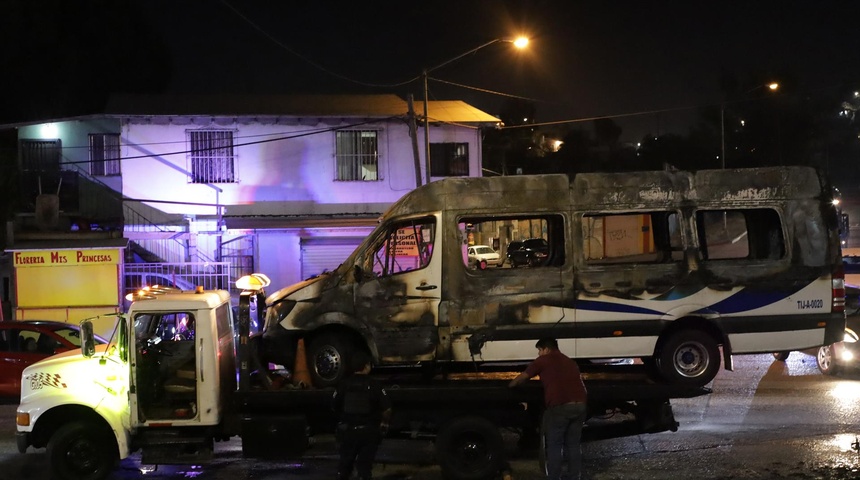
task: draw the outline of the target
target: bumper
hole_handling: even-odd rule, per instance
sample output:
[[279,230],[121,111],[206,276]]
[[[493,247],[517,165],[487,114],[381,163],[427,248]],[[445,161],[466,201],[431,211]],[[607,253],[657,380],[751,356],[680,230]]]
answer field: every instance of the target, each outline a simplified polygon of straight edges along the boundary
[[30,440],[30,432],[16,432],[15,437],[16,435],[16,442],[19,453],[25,453],[32,442]]

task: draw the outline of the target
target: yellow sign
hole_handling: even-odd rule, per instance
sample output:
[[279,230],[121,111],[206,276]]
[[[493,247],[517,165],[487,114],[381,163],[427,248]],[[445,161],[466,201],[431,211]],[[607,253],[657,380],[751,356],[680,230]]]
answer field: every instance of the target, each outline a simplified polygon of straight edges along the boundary
[[91,249],[79,249],[75,250],[50,250],[28,251],[15,251],[13,259],[16,268],[28,267],[64,266],[83,265],[115,265],[119,263],[120,259],[120,250],[114,249],[101,250]]

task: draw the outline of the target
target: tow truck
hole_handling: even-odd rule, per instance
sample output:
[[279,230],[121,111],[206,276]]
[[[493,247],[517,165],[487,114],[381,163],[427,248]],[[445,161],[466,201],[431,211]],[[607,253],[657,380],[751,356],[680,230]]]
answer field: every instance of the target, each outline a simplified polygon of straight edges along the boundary
[[[249,331],[252,299],[263,306],[268,278],[256,273],[236,282],[243,291],[235,311],[228,290],[182,291],[154,287],[137,293],[127,313],[119,317],[109,344],[95,345],[91,321],[82,321],[82,348],[50,357],[23,370],[21,400],[17,412],[17,443],[20,453],[45,447],[53,478],[65,480],[99,480],[108,476],[121,459],[139,451],[142,465],[203,465],[215,458],[217,442],[240,436],[244,457],[281,460],[301,455],[312,446],[309,437],[334,433],[335,419],[329,407],[332,389],[308,387],[294,378],[282,387],[255,380],[254,351]],[[523,388],[509,389],[506,380],[516,373],[480,371],[431,378],[410,372],[379,370],[391,398],[394,412],[388,435],[415,438],[435,438],[436,459],[447,479],[477,480],[497,475],[504,463],[503,429],[519,432],[521,441],[537,439],[543,403],[540,382],[533,381]],[[656,383],[634,365],[623,371],[610,374],[584,367],[590,415],[603,416],[608,412],[625,414],[622,421],[600,426],[588,421],[583,433],[584,440],[678,430],[669,400],[706,395],[710,389]],[[300,354],[293,369],[295,378],[307,358]],[[257,309],[258,321],[264,309]]]

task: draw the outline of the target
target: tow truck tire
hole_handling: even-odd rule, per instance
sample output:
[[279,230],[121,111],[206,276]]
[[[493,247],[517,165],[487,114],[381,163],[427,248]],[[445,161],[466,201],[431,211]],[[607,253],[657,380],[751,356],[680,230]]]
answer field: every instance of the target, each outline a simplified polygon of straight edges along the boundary
[[114,468],[118,459],[117,449],[114,439],[109,436],[110,432],[106,431],[98,426],[87,422],[72,422],[61,427],[54,433],[48,443],[46,451],[52,473],[52,478],[64,480],[100,480],[106,478]]
[[308,365],[314,386],[321,388],[336,386],[349,372],[353,357],[358,348],[353,340],[345,335],[332,332],[328,332],[312,339],[307,353],[308,357]]
[[710,335],[700,330],[689,329],[676,332],[670,335],[663,344],[657,355],[658,368],[663,379],[672,384],[691,386],[703,386],[712,380],[718,372],[720,361],[719,347],[716,340]]
[[504,463],[504,442],[498,428],[491,422],[484,418],[476,416],[465,416],[452,419],[441,427],[438,433],[435,445],[437,460],[443,473],[444,478],[451,480],[481,480],[497,477]]
[[783,361],[783,362],[787,360],[791,352],[792,351],[780,351],[778,352],[773,352],[773,356],[776,361]]

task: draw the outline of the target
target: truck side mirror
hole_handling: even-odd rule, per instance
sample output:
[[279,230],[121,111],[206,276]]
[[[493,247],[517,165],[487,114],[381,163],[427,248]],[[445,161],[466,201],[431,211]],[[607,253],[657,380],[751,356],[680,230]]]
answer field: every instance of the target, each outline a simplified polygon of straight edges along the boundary
[[81,334],[81,347],[83,356],[89,358],[93,356],[95,352],[95,342],[92,323],[89,321],[85,321],[80,324]]

